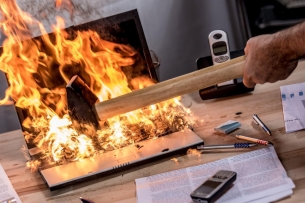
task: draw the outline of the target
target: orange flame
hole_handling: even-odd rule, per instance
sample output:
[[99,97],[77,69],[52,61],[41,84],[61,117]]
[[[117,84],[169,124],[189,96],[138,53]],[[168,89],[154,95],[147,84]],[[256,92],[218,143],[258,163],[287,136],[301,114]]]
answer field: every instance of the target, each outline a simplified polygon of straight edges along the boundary
[[62,3],[62,0],[57,0],[55,1],[56,7],[60,7]]
[[[16,106],[27,111],[28,116],[23,123],[25,137],[27,141],[33,140],[37,147],[39,147],[46,157],[51,157],[52,161],[59,162],[66,160],[73,161],[91,156],[99,150],[105,151],[122,147],[144,139],[152,138],[168,131],[182,130],[190,124],[182,118],[191,113],[184,108],[176,98],[139,110],[115,117],[108,120],[108,127],[104,126],[102,130],[92,133],[92,129],[88,126],[87,131],[91,131],[84,134],[79,132],[73,128],[73,123],[68,115],[65,86],[72,76],[79,75],[101,101],[107,100],[154,84],[153,80],[144,75],[130,79],[121,68],[133,65],[138,53],[130,46],[118,44],[101,39],[98,33],[92,30],[76,32],[72,35],[63,30],[65,26],[62,18],[57,17],[57,24],[53,26],[53,33],[48,35],[42,24],[32,19],[30,15],[21,11],[15,1],[5,0],[0,3],[2,14],[0,25],[3,32],[7,37],[4,42],[0,62],[0,70],[5,72],[10,85],[6,92],[6,96],[0,101],[0,105],[6,103],[11,97],[15,102]],[[39,28],[41,36],[33,39],[29,28],[34,25]],[[56,6],[71,5],[71,1],[56,0]],[[40,162],[28,162],[29,167],[36,167]]]
[[201,151],[196,149],[188,149],[187,154],[188,156],[195,157],[200,157],[201,153]]
[[69,14],[73,15],[73,4],[71,0],[55,0],[55,6],[58,8],[62,8],[66,9],[71,13]]
[[10,40],[13,40],[13,43],[19,42],[24,39],[32,37],[28,29],[28,24],[30,24],[34,23],[33,19],[31,18],[29,14],[22,12],[18,6],[15,1],[5,0],[0,3],[1,17],[1,22],[0,26],[3,33],[7,36],[9,36]]

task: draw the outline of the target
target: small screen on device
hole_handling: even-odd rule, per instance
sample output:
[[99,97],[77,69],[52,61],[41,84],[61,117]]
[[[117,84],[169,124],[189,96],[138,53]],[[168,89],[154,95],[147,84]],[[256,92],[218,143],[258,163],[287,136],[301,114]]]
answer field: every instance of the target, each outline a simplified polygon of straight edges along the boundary
[[222,46],[224,47],[217,47],[213,49],[213,51],[215,55],[220,53],[225,52],[226,54],[227,51],[226,46]]
[[216,42],[216,43],[212,45],[213,49],[213,51],[214,55],[219,56],[217,55],[222,55],[227,53],[227,47],[225,42]]
[[207,194],[214,190],[217,186],[218,186],[223,182],[219,182],[211,181],[207,180],[206,182],[199,187],[196,191],[201,193],[205,193]]

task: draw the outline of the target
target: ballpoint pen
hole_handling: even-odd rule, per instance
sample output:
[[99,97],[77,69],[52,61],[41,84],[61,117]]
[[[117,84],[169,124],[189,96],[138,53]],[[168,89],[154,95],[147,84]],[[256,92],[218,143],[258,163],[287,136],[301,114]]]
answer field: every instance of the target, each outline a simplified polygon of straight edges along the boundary
[[88,200],[81,197],[78,198],[80,199],[82,203],[95,203],[92,201]]
[[233,144],[216,145],[203,145],[197,146],[197,149],[205,150],[222,149],[240,148],[247,148],[257,146],[257,143],[235,143]]
[[271,132],[267,127],[260,119],[257,115],[258,114],[254,114],[253,117],[254,122],[258,125],[270,136],[271,136]]
[[254,138],[241,135],[235,135],[236,138],[242,140],[251,142],[256,143],[262,145],[267,145],[265,146],[269,145],[273,145],[273,143],[269,141],[258,139]]

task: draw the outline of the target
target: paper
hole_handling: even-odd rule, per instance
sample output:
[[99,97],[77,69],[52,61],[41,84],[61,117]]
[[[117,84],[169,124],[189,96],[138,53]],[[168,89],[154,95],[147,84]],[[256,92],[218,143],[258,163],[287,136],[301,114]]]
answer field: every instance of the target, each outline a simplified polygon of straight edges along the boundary
[[293,191],[292,190],[288,190],[286,191],[285,191],[272,195],[259,199],[252,201],[248,202],[251,203],[262,203],[266,202],[267,203],[277,201],[282,199],[293,194]]
[[292,181],[288,176],[277,156],[274,149],[271,145],[270,147],[261,149],[213,162],[196,166],[168,172],[144,178],[136,179],[136,190],[138,203],[174,203],[178,202],[191,203],[192,201],[190,193],[194,190],[208,178],[214,174],[219,170],[231,170],[237,172],[237,179],[234,183],[234,186],[218,199],[217,202],[236,203],[248,202],[253,201],[260,202],[271,202],[282,198],[291,194],[291,189],[295,187]]
[[292,132],[293,132],[304,129],[305,125],[305,83],[297,83],[299,84],[295,84],[283,86],[280,87],[282,100],[283,110],[284,116],[285,128],[287,133]]
[[13,187],[4,170],[2,166],[0,164],[0,203],[22,203],[19,197]]

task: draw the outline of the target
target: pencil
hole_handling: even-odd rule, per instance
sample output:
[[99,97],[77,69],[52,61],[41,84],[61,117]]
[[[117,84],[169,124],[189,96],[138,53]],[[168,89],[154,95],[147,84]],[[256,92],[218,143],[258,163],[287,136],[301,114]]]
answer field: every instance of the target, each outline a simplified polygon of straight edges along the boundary
[[262,145],[266,145],[266,146],[270,144],[273,145],[273,143],[269,141],[258,139],[254,138],[241,135],[235,135],[236,138],[242,140],[251,142],[256,143]]

